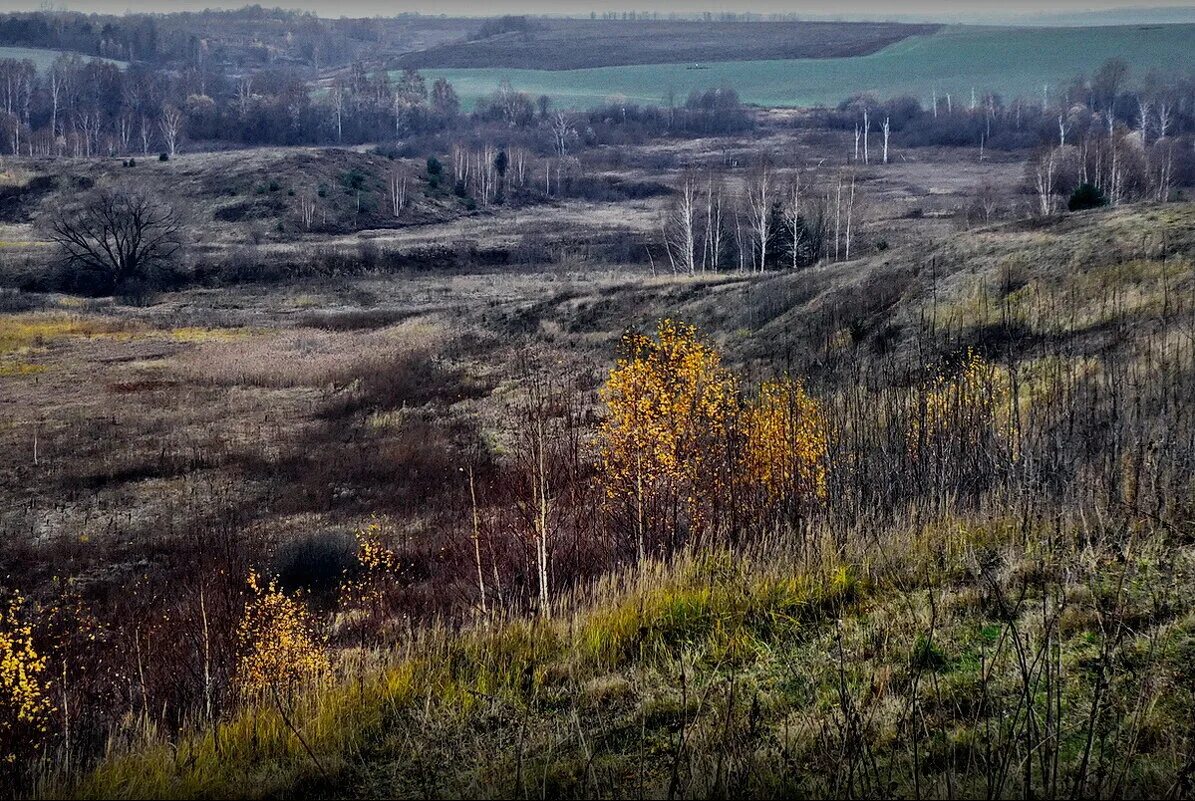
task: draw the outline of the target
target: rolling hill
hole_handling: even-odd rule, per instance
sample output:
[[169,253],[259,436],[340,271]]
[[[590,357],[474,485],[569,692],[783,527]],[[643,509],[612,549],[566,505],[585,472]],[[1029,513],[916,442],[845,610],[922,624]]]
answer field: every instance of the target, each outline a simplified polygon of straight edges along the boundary
[[955,102],[969,102],[970,91],[994,91],[1006,96],[1040,97],[1044,83],[1054,86],[1081,73],[1090,73],[1108,58],[1122,57],[1139,76],[1153,69],[1171,73],[1195,68],[1195,24],[1082,28],[987,28],[956,26],[904,38],[873,53],[846,57],[721,61],[710,55],[697,66],[690,60],[568,70],[503,66],[500,60],[487,67],[425,69],[429,78],[444,77],[451,81],[467,107],[492,93],[503,79],[532,96],[549,95],[561,105],[580,108],[597,106],[612,97],[645,104],[661,103],[670,91],[683,98],[690,90],[721,86],[734,87],[746,102],[771,107],[831,105],[856,92],[873,92],[881,96],[910,94],[926,100],[935,87],[941,97],[950,92]]

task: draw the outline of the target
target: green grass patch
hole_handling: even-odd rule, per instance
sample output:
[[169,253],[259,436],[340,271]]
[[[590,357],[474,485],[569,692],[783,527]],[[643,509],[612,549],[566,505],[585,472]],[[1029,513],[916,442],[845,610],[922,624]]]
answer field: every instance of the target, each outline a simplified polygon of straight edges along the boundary
[[947,27],[932,35],[910,37],[870,55],[844,58],[775,60],[708,63],[696,70],[691,63],[639,65],[571,70],[538,70],[501,68],[424,70],[429,83],[440,76],[449,79],[467,108],[492,95],[503,79],[532,97],[547,94],[564,107],[591,108],[616,97],[643,104],[663,104],[670,89],[682,100],[690,91],[721,86],[734,87],[745,102],[771,107],[834,105],[852,94],[870,91],[882,97],[909,94],[928,102],[929,93],[951,94],[956,105],[968,104],[971,90],[997,92],[1007,97],[1040,97],[1043,83],[1055,88],[1078,73],[1091,74],[1107,58],[1122,57],[1140,77],[1153,68],[1168,73],[1195,68],[1195,25],[1160,25],[1081,28],[1013,28]]

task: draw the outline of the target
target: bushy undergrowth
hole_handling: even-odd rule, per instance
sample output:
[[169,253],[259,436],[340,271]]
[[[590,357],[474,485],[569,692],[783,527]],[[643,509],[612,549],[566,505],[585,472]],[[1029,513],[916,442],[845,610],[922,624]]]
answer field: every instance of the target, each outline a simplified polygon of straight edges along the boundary
[[538,788],[571,796],[746,795],[985,797],[1123,795],[1130,786],[1145,793],[1172,791],[1191,749],[1189,666],[1195,623],[1182,598],[1195,569],[1191,554],[1164,535],[1067,526],[1026,539],[1020,523],[955,519],[908,525],[881,541],[854,535],[837,549],[829,532],[820,532],[816,557],[794,559],[794,543],[774,539],[745,554],[724,551],[641,565],[572,599],[574,610],[555,619],[493,620],[465,631],[432,626],[398,652],[344,655],[337,673],[307,686],[293,702],[290,724],[269,703],[250,707],[211,728],[201,727],[168,746],[150,732],[127,753],[113,756],[70,791],[88,797],[234,796],[303,793],[511,797]]

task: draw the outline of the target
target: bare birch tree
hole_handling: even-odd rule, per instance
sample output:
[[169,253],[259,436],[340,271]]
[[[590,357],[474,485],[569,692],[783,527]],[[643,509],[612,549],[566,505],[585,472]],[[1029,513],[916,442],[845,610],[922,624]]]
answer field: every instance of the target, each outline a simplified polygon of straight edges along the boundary
[[317,194],[315,190],[305,188],[299,197],[300,213],[305,230],[310,230],[314,220]]
[[864,164],[869,164],[869,141],[870,123],[869,110],[864,108],[863,137]]
[[694,173],[687,171],[682,177],[677,190],[677,196],[669,212],[665,232],[665,246],[674,253],[674,259],[678,270],[694,275],[697,267],[697,252],[696,223],[700,191],[698,178]]
[[856,200],[856,183],[854,170],[852,168],[849,175],[849,190],[847,196],[845,214],[846,221],[845,232],[845,260],[850,260],[854,229],[853,224],[854,224]]
[[746,193],[748,217],[755,242],[755,247],[758,258],[757,268],[760,273],[766,268],[769,242],[771,237],[772,208],[774,203],[774,175],[771,166],[765,162],[756,167],[748,178]]
[[720,260],[723,247],[723,221],[724,183],[721,177],[715,178],[713,171],[707,176],[705,202],[705,227],[703,240],[702,271],[706,270],[707,262],[714,273],[720,269]]
[[176,154],[183,125],[183,115],[175,106],[167,104],[163,106],[159,122],[163,140],[166,146],[168,155],[173,158]]
[[794,177],[788,189],[784,210],[784,220],[788,229],[789,237],[790,266],[793,271],[797,269],[807,248],[804,220],[802,210],[802,195],[801,176],[799,171]]
[[406,207],[408,200],[408,178],[407,171],[397,164],[391,169],[388,179],[388,190],[391,203],[393,217],[399,217]]
[[557,155],[562,159],[566,157],[569,140],[576,136],[576,131],[568,114],[564,111],[557,111],[553,117],[551,127],[554,139],[554,144]]
[[1040,154],[1034,167],[1035,188],[1038,198],[1038,211],[1043,217],[1052,214],[1054,203],[1054,185],[1057,163],[1057,150],[1051,148],[1044,153]]

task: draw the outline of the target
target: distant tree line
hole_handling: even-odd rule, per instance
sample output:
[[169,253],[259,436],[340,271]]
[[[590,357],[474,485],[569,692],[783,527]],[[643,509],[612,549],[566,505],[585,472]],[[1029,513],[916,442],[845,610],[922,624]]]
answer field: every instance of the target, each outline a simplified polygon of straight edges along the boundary
[[[677,135],[726,135],[750,130],[754,123],[735,90],[727,87],[692,91],[682,103],[676,103],[675,98],[666,99],[663,105],[644,105],[615,98],[587,111],[569,112],[577,127],[576,136],[585,145],[634,143],[658,136]],[[550,126],[559,124],[558,115],[564,112],[554,109],[552,99],[545,94],[534,99],[503,81],[494,94],[478,103],[473,115],[476,121],[504,123],[513,128],[528,128],[547,122]]]
[[528,33],[535,29],[535,23],[524,15],[507,15],[499,17],[486,19],[478,29],[468,37],[471,41],[475,41],[499,35],[510,33]]
[[12,155],[89,157],[164,153],[172,157],[187,141],[259,145],[346,145],[386,142],[444,132],[460,135],[488,127],[488,138],[520,140],[544,153],[559,152],[578,142],[589,145],[632,141],[654,136],[726,134],[750,129],[752,121],[733,89],[713,89],[691,94],[684,104],[654,107],[615,102],[589,112],[564,114],[545,95],[534,99],[505,82],[470,114],[464,114],[453,86],[441,77],[429,85],[418,71],[408,69],[396,75],[385,70],[370,71],[356,62],[335,78],[314,88],[294,70],[273,69],[235,75],[217,68],[170,71],[137,62],[124,70],[112,63],[68,54],[61,56],[43,73],[29,60],[0,59],[0,148]]
[[1105,63],[1090,80],[1075,78],[1051,111],[1053,125],[1027,166],[1026,183],[1037,198],[1037,212],[1048,215],[1064,205],[1071,211],[1102,205],[1144,200],[1166,202],[1179,187],[1195,183],[1195,76],[1166,78],[1152,71],[1136,87],[1129,84],[1129,68],[1122,60],[1114,59]]
[[163,44],[158,25],[154,18],[144,15],[124,17],[93,16],[67,13],[55,14],[34,12],[5,14],[0,17],[0,45],[67,50],[90,55],[124,60],[157,59]]
[[616,100],[610,101],[586,113],[588,124],[595,132],[607,132],[601,139],[605,144],[617,140],[632,141],[665,135],[725,135],[746,132],[754,126],[754,122],[734,88],[722,87],[691,91],[683,103],[677,104],[673,98],[658,106],[642,105]]
[[87,14],[57,10],[0,14],[0,45],[54,49],[123,61],[167,66],[177,70],[209,68],[214,65],[238,69],[286,65],[318,68],[346,64],[402,34],[403,16],[387,19],[321,19],[312,13],[249,5],[239,9],[157,14]]
[[1027,149],[1069,138],[1082,138],[1093,124],[1105,128],[1110,120],[1139,134],[1143,130],[1147,140],[1195,134],[1195,75],[1165,76],[1153,70],[1136,85],[1130,84],[1128,65],[1118,58],[1105,62],[1090,78],[1081,75],[1062,85],[1043,85],[1039,96],[1007,98],[996,92],[972,90],[962,96],[931,89],[924,99],[906,95],[882,100],[870,94],[856,94],[832,108],[816,108],[798,120],[797,125],[853,131],[870,123],[870,133],[878,135],[885,120],[890,126],[893,142],[906,147],[931,146],[971,146],[1002,150]]
[[30,60],[0,59],[0,137],[6,151],[12,155],[89,157],[164,152],[171,156],[188,140],[214,141],[253,145],[350,144],[392,139],[397,136],[442,128],[456,118],[460,104],[451,86],[440,79],[428,90],[419,74],[408,72],[393,82],[385,71],[370,75],[357,67],[328,87],[314,91],[294,71],[268,70],[236,77],[214,70],[189,70],[177,73],[137,63],[124,70],[109,62],[63,54],[42,74]]
[[1024,190],[1036,196],[1033,208],[1044,215],[1066,206],[1073,209],[1138,200],[1167,201],[1176,189],[1195,181],[1195,75],[1167,77],[1152,71],[1136,84],[1130,83],[1128,64],[1117,58],[1104,63],[1090,78],[1081,75],[1058,87],[1043,85],[1040,97],[1007,99],[996,93],[969,92],[963,97],[932,91],[926,104],[910,95],[881,100],[870,94],[854,95],[832,108],[817,108],[797,120],[800,126],[853,131],[853,152],[847,154],[848,161],[887,163],[892,147],[950,146],[976,148],[981,158],[987,150],[1034,150],[1027,168]]

